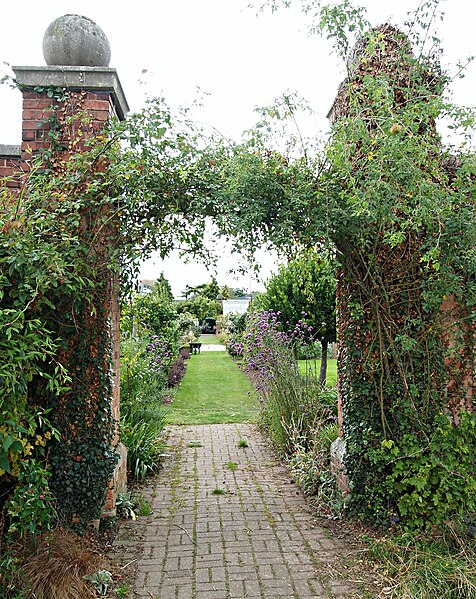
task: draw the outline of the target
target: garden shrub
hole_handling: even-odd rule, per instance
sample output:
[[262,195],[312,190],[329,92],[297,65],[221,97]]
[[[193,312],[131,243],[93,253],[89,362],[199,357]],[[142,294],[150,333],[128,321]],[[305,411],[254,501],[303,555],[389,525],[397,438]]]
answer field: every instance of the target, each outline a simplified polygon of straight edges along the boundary
[[150,401],[154,403],[161,400],[162,392],[166,385],[166,376],[162,362],[157,363],[156,359],[162,360],[160,356],[156,356],[155,348],[151,351],[152,344],[145,341],[140,341],[124,336],[121,342],[121,409],[126,411],[136,406],[140,409]]
[[288,429],[289,438],[292,449],[287,459],[294,479],[299,485],[305,494],[315,495],[324,503],[338,496],[334,478],[330,471],[330,445],[338,437],[338,427],[337,422],[330,422],[325,420],[315,425],[315,430],[303,431],[298,418],[297,422],[292,422]]
[[120,431],[121,439],[128,449],[128,470],[135,479],[141,480],[148,474],[157,470],[162,462],[165,447],[163,402],[170,388],[179,384],[185,372],[185,355],[189,357],[188,348],[179,348],[179,337],[185,331],[194,327],[193,318],[188,314],[177,315],[169,285],[162,275],[155,283],[151,293],[135,295],[125,307],[121,325],[122,334],[121,349],[121,416]]
[[136,412],[134,418],[129,420],[127,416],[121,419],[121,428],[120,426],[121,439],[128,449],[128,470],[132,477],[137,480],[142,480],[149,474],[155,472],[160,468],[167,445],[163,431],[165,423],[165,418],[161,411],[155,410],[153,418],[150,418],[152,411],[148,411],[149,418],[142,418],[146,415],[142,412]]
[[133,295],[128,302],[123,304],[121,315],[121,331],[130,336],[134,335],[142,337],[156,338],[167,344],[167,348],[174,348],[178,345],[179,333],[177,321],[177,311],[172,301],[161,293],[160,289],[149,293],[142,293]]
[[388,439],[382,441],[379,449],[370,454],[372,466],[384,478],[383,487],[389,492],[394,490],[398,493],[396,502],[398,518],[408,527],[421,528],[440,527],[449,522],[462,523],[463,519],[476,513],[476,473],[474,468],[476,451],[476,414],[462,412],[459,427],[453,427],[447,416],[440,414],[435,417],[430,437],[423,438],[413,434],[405,434],[399,442]]
[[[40,398],[34,396],[34,381],[40,378],[51,395],[60,393],[69,382],[66,370],[55,358],[60,344],[53,327],[42,318],[42,313],[50,310],[48,296],[61,282],[68,258],[57,245],[69,235],[52,240],[44,232],[49,226],[47,216],[41,208],[36,209],[21,196],[14,204],[4,192],[0,193],[0,294],[0,511],[17,482],[29,470],[46,468],[46,446],[59,435],[50,422],[49,408],[41,403]],[[16,510],[24,496],[17,495],[15,500]]]
[[36,462],[28,460],[22,463],[18,477],[18,482],[7,503],[7,510],[9,526],[8,533],[15,533],[21,537],[30,535],[35,539],[37,535],[51,529],[57,521],[55,510],[54,499],[49,488],[49,480],[51,473],[43,468]]
[[226,340],[226,347],[227,351],[232,357],[239,358],[243,357],[244,346],[243,337],[242,335],[235,335],[235,334]]
[[162,374],[166,378],[169,369],[177,354],[177,346],[176,342],[172,343],[167,339],[161,338],[155,335],[150,338],[150,339],[146,346],[146,351],[153,360],[154,369],[157,373]]

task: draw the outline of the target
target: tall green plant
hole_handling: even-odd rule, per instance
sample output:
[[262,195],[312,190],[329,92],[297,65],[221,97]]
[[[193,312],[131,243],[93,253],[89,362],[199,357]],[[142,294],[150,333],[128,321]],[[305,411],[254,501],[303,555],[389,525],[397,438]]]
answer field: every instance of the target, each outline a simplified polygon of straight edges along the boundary
[[147,352],[148,340],[137,340],[124,336],[121,342],[121,412],[132,417],[134,413],[140,414],[147,410],[148,405],[155,405],[161,401],[167,381],[166,373],[157,367],[153,354]]
[[166,374],[158,368],[153,356],[147,352],[147,341],[139,341],[126,337],[121,341],[121,409],[120,432],[121,440],[128,449],[128,470],[135,479],[140,480],[144,479],[146,475],[157,470],[160,466],[165,449],[163,399],[167,381]]

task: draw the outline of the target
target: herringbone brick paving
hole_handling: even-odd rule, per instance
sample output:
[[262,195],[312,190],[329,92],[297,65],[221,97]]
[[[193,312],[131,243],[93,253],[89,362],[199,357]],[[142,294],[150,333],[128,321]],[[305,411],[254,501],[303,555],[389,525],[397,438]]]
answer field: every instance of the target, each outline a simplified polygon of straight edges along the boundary
[[[332,536],[327,530],[320,527],[309,509],[307,501],[291,482],[287,469],[278,462],[256,426],[241,424],[221,424],[177,427],[171,427],[169,441],[171,449],[163,470],[142,492],[154,507],[151,515],[123,525],[115,541],[116,555],[124,566],[135,570],[134,589],[136,596],[142,599],[304,599],[371,597],[362,580],[350,579],[346,564],[356,557],[345,542]],[[239,448],[239,440],[246,440],[249,447]],[[231,461],[238,465],[233,469],[228,468]]]

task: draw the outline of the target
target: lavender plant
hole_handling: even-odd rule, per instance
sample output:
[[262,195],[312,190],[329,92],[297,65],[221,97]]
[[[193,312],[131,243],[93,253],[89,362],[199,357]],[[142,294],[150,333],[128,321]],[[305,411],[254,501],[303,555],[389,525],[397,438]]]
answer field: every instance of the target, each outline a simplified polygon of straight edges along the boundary
[[296,348],[298,344],[304,344],[313,341],[312,331],[302,319],[287,331],[280,321],[280,313],[269,310],[255,312],[249,317],[245,337],[243,353],[246,371],[250,374],[260,398],[262,406],[262,423],[269,431],[274,443],[284,453],[292,453],[294,447],[293,440],[288,431],[299,423],[299,435],[301,440],[306,439],[304,446],[311,442],[312,432],[323,423],[328,423],[335,419],[332,408],[320,400],[322,388],[317,380],[311,377],[300,377],[298,370],[296,356]]
[[150,343],[147,344],[146,351],[152,360],[153,367],[156,372],[166,374],[173,361],[176,356],[176,348],[171,346],[172,345],[168,339],[157,336],[152,336]]

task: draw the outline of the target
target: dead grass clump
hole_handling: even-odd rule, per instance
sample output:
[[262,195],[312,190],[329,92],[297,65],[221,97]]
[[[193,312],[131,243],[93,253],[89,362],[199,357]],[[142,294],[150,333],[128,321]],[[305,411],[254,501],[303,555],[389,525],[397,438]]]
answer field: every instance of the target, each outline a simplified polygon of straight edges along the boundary
[[83,576],[92,574],[100,569],[104,561],[101,555],[87,546],[84,539],[68,531],[59,529],[43,535],[39,541],[35,550],[25,556],[21,565],[28,591],[28,597],[34,599],[91,599],[97,597],[94,588],[90,582],[84,580]]

